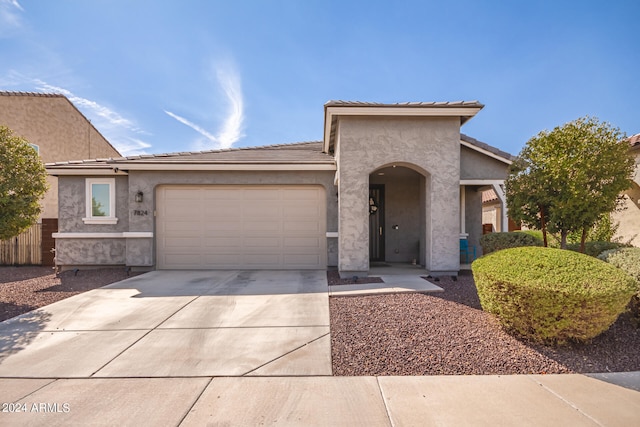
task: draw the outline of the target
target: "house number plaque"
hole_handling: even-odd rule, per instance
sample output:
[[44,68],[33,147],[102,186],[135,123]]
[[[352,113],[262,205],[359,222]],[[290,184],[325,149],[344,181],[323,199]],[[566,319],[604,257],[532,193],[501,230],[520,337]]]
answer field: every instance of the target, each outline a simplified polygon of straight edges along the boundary
[[146,210],[134,210],[133,212],[134,216],[146,216],[148,215],[148,211]]

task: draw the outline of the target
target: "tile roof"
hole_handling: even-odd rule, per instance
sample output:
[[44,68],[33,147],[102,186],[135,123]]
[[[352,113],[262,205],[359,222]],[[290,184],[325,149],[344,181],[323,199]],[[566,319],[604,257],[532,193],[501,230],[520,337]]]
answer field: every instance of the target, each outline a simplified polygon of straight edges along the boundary
[[512,161],[515,159],[515,156],[490,145],[468,136],[464,134],[460,134],[460,138],[464,141],[477,147],[485,150],[496,155]]
[[490,190],[483,191],[482,194],[482,204],[491,202],[499,200],[494,190],[492,189],[488,189]]
[[322,142],[305,142],[289,144],[283,144],[255,147],[245,147],[203,151],[151,154],[145,154],[118,158],[60,162],[46,165],[51,167],[60,166],[90,166],[122,164],[149,163],[227,163],[231,164],[238,163],[335,163],[334,157],[322,152]]
[[353,101],[331,100],[325,103],[325,107],[338,106],[370,107],[423,107],[427,108],[458,107],[482,107],[485,106],[476,100],[470,101],[440,102],[416,102],[394,103],[381,103],[369,102]]
[[636,148],[640,147],[640,133],[632,136],[627,139],[629,141],[630,145],[632,148]]
[[65,95],[58,93],[47,93],[35,92],[13,91],[0,91],[0,96],[23,96],[46,97],[50,97],[52,98],[57,97],[66,98]]

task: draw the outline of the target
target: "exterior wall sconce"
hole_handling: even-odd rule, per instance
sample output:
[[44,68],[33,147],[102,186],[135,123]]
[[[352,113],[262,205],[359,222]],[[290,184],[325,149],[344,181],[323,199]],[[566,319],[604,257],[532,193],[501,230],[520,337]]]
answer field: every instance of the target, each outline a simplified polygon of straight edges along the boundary
[[135,201],[139,203],[143,202],[143,193],[142,191],[138,191],[135,196]]

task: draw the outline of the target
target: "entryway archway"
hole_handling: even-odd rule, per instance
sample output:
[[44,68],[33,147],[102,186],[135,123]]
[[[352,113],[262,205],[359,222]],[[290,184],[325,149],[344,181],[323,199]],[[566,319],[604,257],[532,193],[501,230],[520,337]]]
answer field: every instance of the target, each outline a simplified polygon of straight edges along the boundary
[[409,165],[399,164],[389,164],[375,170],[369,176],[369,263],[408,263],[425,264],[426,222],[426,177]]

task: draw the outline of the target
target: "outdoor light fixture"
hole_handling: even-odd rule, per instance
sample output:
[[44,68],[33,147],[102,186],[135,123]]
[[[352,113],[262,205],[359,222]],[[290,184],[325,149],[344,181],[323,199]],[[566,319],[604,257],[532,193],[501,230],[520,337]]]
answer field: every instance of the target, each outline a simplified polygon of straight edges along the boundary
[[135,201],[139,203],[143,202],[143,193],[142,191],[138,191],[135,196]]

